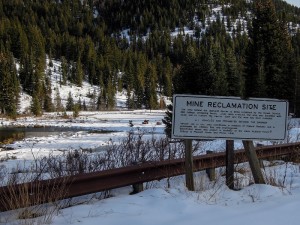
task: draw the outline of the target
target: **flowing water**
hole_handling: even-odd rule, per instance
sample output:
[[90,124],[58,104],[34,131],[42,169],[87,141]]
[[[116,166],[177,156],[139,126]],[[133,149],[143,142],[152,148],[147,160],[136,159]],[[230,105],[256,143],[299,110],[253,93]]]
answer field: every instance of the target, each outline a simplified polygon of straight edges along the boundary
[[5,143],[6,141],[13,140],[20,140],[25,138],[38,137],[42,137],[59,134],[63,132],[77,132],[83,130],[78,128],[58,127],[17,127],[19,128],[13,127],[6,127],[4,128],[0,128],[0,143]]

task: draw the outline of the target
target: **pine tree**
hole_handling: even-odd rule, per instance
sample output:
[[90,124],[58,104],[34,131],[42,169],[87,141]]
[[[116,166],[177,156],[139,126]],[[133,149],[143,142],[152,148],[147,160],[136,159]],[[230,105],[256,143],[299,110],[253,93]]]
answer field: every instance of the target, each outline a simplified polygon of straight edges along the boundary
[[32,98],[31,107],[31,112],[36,116],[41,116],[42,114],[42,109],[38,95],[35,93],[34,93]]
[[19,76],[20,82],[22,86],[24,91],[29,94],[32,95],[33,91],[34,87],[33,89],[34,70],[33,59],[31,55],[26,55],[20,63]]
[[54,110],[54,106],[52,102],[52,88],[50,78],[51,80],[51,70],[49,70],[47,75],[45,79],[45,91],[44,106],[44,110],[47,112],[52,112]]
[[165,126],[165,130],[164,130],[166,135],[170,138],[171,137],[172,123],[172,118],[173,104],[172,106],[171,104],[167,106],[167,109],[166,114],[164,118],[163,120],[162,118],[162,121]]
[[29,48],[29,44],[27,36],[20,22],[18,21],[12,21],[15,23],[14,26],[14,27],[11,33],[11,50],[16,58],[22,60],[28,53]]
[[171,96],[172,94],[172,76],[173,78],[172,64],[169,57],[167,57],[167,59],[165,61],[164,71],[163,78],[163,94],[166,96]]
[[69,92],[66,105],[66,110],[68,111],[72,111],[74,107],[74,102],[71,92]]
[[147,108],[152,109],[156,109],[158,104],[156,89],[157,90],[156,84],[157,86],[157,74],[155,66],[151,64],[150,63],[148,69],[146,73],[145,88],[145,92],[144,94],[145,98],[144,103],[146,107]]
[[83,102],[83,111],[87,111],[87,108],[85,100]]
[[220,43],[216,43],[213,47],[213,53],[216,69],[217,74],[216,75],[216,79],[214,85],[214,90],[215,88],[214,94],[218,95],[225,96],[228,94],[228,87],[226,70],[225,57],[225,56],[222,49],[221,48]]
[[292,113],[293,112],[297,118],[298,117],[300,116],[300,57],[299,52],[296,53],[295,66],[295,88],[293,104],[294,106]]
[[181,67],[177,74],[175,75],[174,80],[174,92],[178,94],[201,94],[202,90],[199,88],[201,76],[201,66],[198,55],[197,56],[196,50],[192,47],[190,45],[187,51],[187,54]]
[[4,16],[3,5],[2,0],[0,2],[0,17],[3,17]]
[[133,56],[131,54],[127,54],[129,55],[126,55],[125,74],[122,78],[123,80],[124,88],[126,88],[128,93],[132,91],[134,86],[134,75],[135,71],[133,61]]
[[57,112],[65,110],[64,109],[64,108],[62,104],[61,96],[60,95],[59,89],[60,88],[56,87],[55,100],[54,98],[55,109]]
[[127,96],[126,105],[128,109],[134,109],[136,108],[134,100],[134,98],[135,97],[131,96],[135,94],[133,93],[128,89],[127,90]]
[[204,51],[201,54],[201,61],[202,65],[199,72],[200,76],[198,80],[199,86],[200,94],[211,95],[216,95],[215,84],[217,77],[217,73],[215,59],[213,52],[213,50],[210,46],[206,48],[202,50]]
[[145,80],[145,75],[147,68],[147,60],[145,55],[141,53],[137,56],[138,58],[136,64],[135,76],[134,89],[136,99],[135,100],[137,108],[141,108],[143,103],[144,98]]
[[109,79],[107,87],[107,108],[108,110],[112,110],[115,106],[115,94],[114,87],[111,80]]
[[29,26],[28,38],[29,42],[30,50],[34,61],[35,71],[39,71],[40,72],[39,76],[44,71],[46,64],[45,42],[44,38],[40,29],[36,26]]
[[83,106],[82,108],[82,105],[81,99],[80,96],[76,104],[78,107],[79,111],[82,110]]
[[73,108],[73,117],[76,118],[79,116],[80,106],[77,104],[75,104]]
[[226,51],[226,68],[228,87],[228,95],[231,96],[241,96],[242,92],[242,81],[240,76],[238,72],[237,62],[232,49],[229,46]]
[[97,108],[96,98],[97,96],[95,88],[92,94],[90,94],[90,98],[89,105],[91,107],[89,107],[91,111],[95,111]]
[[96,102],[97,106],[96,108],[98,111],[104,109],[103,102],[104,104],[104,100],[102,95],[102,91],[100,89],[97,99],[97,104]]
[[75,66],[75,72],[74,83],[79,87],[83,86],[82,85],[84,75],[81,60],[80,62],[80,58],[78,58]]
[[280,22],[276,13],[274,5],[271,0],[259,0],[255,2],[255,16],[252,21],[252,27],[249,32],[250,39],[247,52],[246,73],[246,96],[261,97],[290,98],[285,91],[286,89],[291,90],[294,88],[289,86],[289,81],[293,79],[285,68],[287,68],[287,59],[291,53],[291,46],[286,27]]
[[14,60],[12,55],[6,54],[0,52],[0,91],[1,89],[0,96],[0,114],[1,112],[12,118],[16,118],[17,114],[17,109],[19,98],[19,83],[17,77],[17,73]]
[[62,77],[61,84],[66,85],[68,77],[68,73],[69,69],[68,68],[68,64],[64,56],[62,56],[61,59],[61,71]]

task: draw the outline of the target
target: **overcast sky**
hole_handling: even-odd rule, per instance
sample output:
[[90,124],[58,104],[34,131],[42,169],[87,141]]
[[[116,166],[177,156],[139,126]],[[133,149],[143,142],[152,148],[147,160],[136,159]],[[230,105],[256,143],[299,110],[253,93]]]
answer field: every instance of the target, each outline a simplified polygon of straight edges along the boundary
[[300,7],[300,0],[284,0],[290,4],[294,5],[298,7]]

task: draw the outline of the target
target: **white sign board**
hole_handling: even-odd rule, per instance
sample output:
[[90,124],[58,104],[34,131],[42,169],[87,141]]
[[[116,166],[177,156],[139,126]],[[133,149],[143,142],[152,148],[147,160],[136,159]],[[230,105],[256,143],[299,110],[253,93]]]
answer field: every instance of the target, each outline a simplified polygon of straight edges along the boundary
[[218,97],[195,95],[174,95],[173,100],[172,136],[172,138],[195,139],[232,139],[255,140],[284,140],[286,136],[287,127],[288,101],[273,99],[254,99],[244,100],[234,97]]

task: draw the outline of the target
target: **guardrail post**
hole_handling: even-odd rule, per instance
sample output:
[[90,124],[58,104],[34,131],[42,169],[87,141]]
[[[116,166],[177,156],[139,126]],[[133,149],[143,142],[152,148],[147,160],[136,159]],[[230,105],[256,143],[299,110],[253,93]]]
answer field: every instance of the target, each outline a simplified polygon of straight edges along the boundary
[[[211,182],[212,181],[216,179],[216,175],[215,168],[209,168],[205,170],[207,171],[206,172]],[[212,154],[215,152],[211,150],[207,150],[206,153],[208,154]]]
[[133,191],[129,194],[135,194],[143,191],[144,190],[143,187],[143,183],[136,183],[138,184],[134,184],[132,185],[133,189]]
[[[132,185],[133,191],[129,194],[135,194],[143,191],[144,190],[143,187],[143,183],[137,183]],[[138,165],[138,163],[137,162],[133,162],[130,164],[134,165]]]

